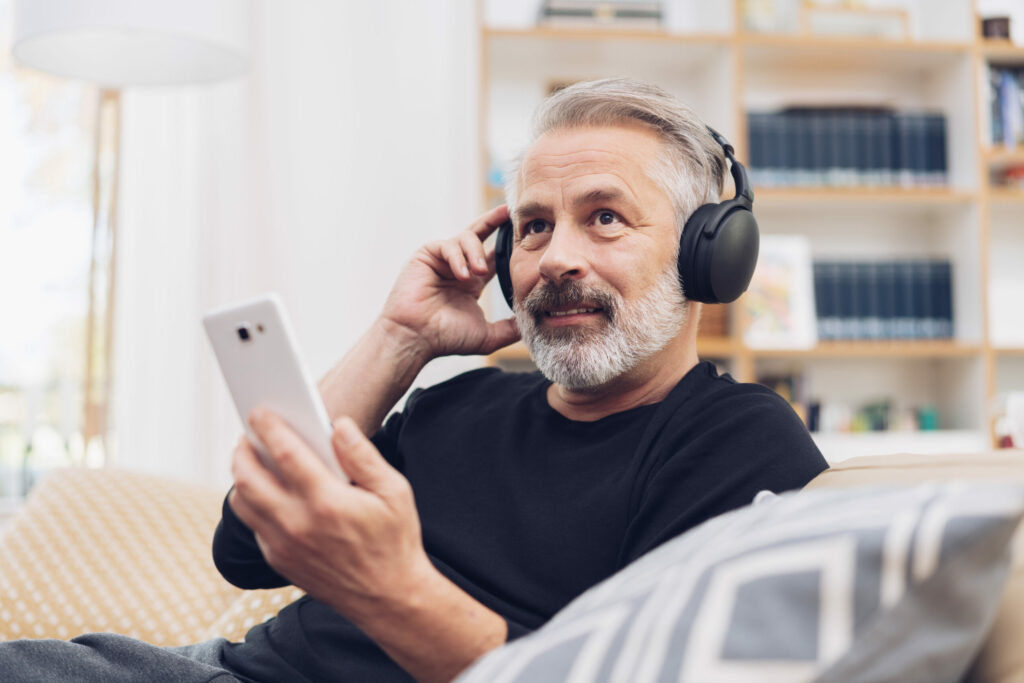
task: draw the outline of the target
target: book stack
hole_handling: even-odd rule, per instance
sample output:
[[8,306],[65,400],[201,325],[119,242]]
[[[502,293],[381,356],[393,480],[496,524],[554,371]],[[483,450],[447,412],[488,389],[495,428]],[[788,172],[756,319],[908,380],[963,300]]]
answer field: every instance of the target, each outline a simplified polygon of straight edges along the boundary
[[949,339],[953,334],[952,267],[949,260],[907,260],[870,262],[836,261],[816,261],[813,265],[813,273],[818,336],[822,340]]
[[751,175],[754,183],[763,186],[898,186],[903,187],[944,186],[948,183],[947,164],[946,120],[943,114],[922,112],[899,112],[877,108],[830,107],[795,107],[773,112],[748,112]]
[[1024,86],[1024,69],[1017,67],[1001,67],[990,64],[988,72],[988,92],[991,122],[992,144],[1013,147],[1024,145]]
[[545,0],[540,11],[540,22],[545,25],[591,26],[608,27],[658,29],[663,15],[660,0]]

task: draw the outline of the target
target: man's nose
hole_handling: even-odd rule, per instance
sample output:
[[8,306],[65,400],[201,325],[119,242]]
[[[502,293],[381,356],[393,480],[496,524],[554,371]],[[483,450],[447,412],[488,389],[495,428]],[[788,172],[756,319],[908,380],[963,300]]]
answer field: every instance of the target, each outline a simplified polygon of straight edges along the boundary
[[552,232],[551,237],[539,262],[540,273],[543,278],[554,283],[559,283],[566,280],[581,279],[586,275],[588,268],[585,256],[586,249],[585,238],[581,230],[575,226],[560,226],[556,225]]

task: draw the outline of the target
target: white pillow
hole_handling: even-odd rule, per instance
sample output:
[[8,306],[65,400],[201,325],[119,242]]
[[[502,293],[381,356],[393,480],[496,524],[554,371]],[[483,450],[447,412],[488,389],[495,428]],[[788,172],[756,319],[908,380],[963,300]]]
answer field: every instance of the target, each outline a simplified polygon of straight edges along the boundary
[[715,682],[720,681],[958,681],[990,626],[1008,569],[1008,541],[1024,513],[1024,488],[1018,485],[950,483],[900,487],[812,491],[785,494],[717,517],[666,543],[577,598],[540,629],[485,656],[458,679],[459,683]]

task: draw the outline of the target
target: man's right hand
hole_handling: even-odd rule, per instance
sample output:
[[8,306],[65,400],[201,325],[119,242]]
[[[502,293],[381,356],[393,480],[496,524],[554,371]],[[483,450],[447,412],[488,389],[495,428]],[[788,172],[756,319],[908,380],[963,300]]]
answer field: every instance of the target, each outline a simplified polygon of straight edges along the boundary
[[482,215],[466,229],[453,238],[428,244],[419,249],[400,274],[385,304],[380,321],[408,333],[410,340],[427,359],[445,355],[488,354],[519,339],[519,332],[512,318],[489,323],[478,301],[485,285],[495,274],[494,248],[485,250],[483,241],[509,218],[507,206],[502,205]]

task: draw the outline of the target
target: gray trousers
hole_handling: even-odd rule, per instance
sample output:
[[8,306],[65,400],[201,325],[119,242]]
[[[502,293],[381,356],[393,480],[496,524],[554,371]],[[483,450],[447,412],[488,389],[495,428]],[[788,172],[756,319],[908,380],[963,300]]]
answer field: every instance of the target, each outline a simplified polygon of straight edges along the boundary
[[80,636],[70,641],[50,640],[22,640],[0,643],[0,680],[4,683],[58,683],[66,681],[89,683],[152,683],[165,681],[176,683],[235,683],[241,681],[252,683],[229,672],[222,665],[220,653],[225,640],[216,639],[193,645],[167,648],[156,646],[124,636],[106,633],[96,633]]

